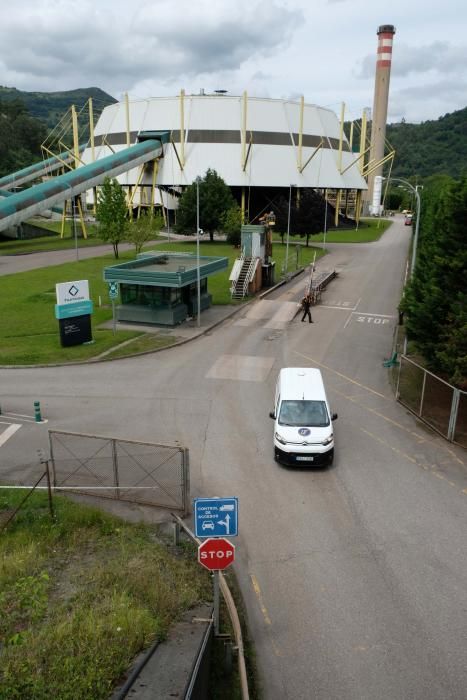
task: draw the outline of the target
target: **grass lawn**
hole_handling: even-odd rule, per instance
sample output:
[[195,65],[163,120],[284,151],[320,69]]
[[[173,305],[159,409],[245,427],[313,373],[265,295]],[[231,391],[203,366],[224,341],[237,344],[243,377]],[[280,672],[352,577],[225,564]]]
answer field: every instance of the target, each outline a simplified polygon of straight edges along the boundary
[[[65,223],[65,230],[63,239],[60,235],[61,231],[61,221],[45,221],[32,220],[29,222],[40,228],[44,228],[48,231],[54,231],[57,235],[45,235],[42,237],[21,240],[15,239],[0,238],[0,255],[11,255],[58,250],[75,249],[75,241],[71,222],[67,220]],[[78,237],[78,247],[90,247],[98,245],[103,245],[104,243],[97,235],[97,227],[93,224],[86,224],[88,238]],[[79,222],[77,222],[77,230],[80,234],[80,229]]]
[[[112,318],[107,285],[103,280],[103,268],[117,263],[112,254],[98,257],[0,277],[0,287],[2,298],[2,313],[0,321],[0,364],[6,365],[23,364],[44,364],[58,362],[73,362],[91,359],[129,339],[144,335],[139,331],[117,330],[115,336],[111,329],[103,329],[98,327]],[[54,316],[55,294],[55,283],[87,278],[90,288],[90,294],[94,304],[92,319],[94,344],[62,348],[59,341],[58,323]],[[229,268],[209,278],[209,288],[215,304],[231,304],[228,276],[239,251],[224,243],[200,242],[200,255],[210,255],[225,256],[229,258]],[[159,250],[196,253],[196,242],[165,243]],[[285,254],[285,246],[277,245],[274,250],[277,269],[281,269]],[[300,265],[306,264],[314,258],[314,248],[304,249],[300,254]],[[130,355],[137,351],[138,346],[131,343],[118,350],[118,356]],[[134,259],[133,251],[125,251],[121,255],[118,262]],[[150,338],[143,341],[145,347],[154,342],[169,343],[166,336],[155,341]],[[293,261],[289,254],[290,270]]]
[[[171,626],[184,611],[211,597],[210,574],[198,564],[194,545],[185,541],[175,551],[171,544],[162,538],[155,527],[130,524],[99,510],[78,504],[63,497],[54,496],[55,522],[51,521],[46,494],[33,494],[0,536],[0,698],[11,700],[62,698],[85,700],[107,700],[136,655],[156,640],[163,640]],[[15,507],[24,496],[23,490],[0,489],[0,511]]]
[[[326,243],[360,243],[377,241],[381,236],[393,222],[387,219],[369,218],[361,220],[359,228],[345,229],[336,230],[331,228],[326,232]],[[310,245],[324,242],[324,232],[310,237]],[[303,244],[307,238],[303,237],[290,235],[289,246],[299,242]],[[275,239],[279,240],[276,233]]]

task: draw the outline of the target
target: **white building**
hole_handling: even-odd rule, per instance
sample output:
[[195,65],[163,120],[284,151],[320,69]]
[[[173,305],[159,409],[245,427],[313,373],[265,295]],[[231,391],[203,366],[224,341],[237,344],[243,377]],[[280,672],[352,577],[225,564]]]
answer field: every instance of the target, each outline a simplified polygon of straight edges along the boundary
[[[183,90],[179,96],[120,102],[104,108],[94,131],[94,156],[96,160],[136,143],[142,132],[169,131],[172,141],[164,146],[164,155],[154,167],[150,163],[118,176],[120,184],[135,188],[133,203],[161,202],[170,209],[177,205],[163,187],[176,188],[191,184],[198,176],[203,177],[208,168],[214,169],[230,187],[239,188],[243,200],[251,188],[312,188],[342,193],[342,202],[351,191],[354,195],[367,189],[367,184],[360,171],[358,154],[352,153],[335,112],[299,101],[260,98],[214,94],[185,95]],[[90,147],[84,153],[84,163],[93,161]],[[150,198],[153,185],[157,187],[155,199]]]

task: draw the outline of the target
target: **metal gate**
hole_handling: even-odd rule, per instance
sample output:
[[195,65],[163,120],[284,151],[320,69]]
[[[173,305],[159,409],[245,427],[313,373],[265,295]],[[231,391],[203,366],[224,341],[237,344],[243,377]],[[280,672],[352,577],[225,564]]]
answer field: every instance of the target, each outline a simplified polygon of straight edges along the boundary
[[455,442],[463,447],[467,447],[467,392],[460,390],[432,373],[406,356],[401,354],[396,397],[400,402],[448,440]]
[[181,511],[185,516],[189,511],[189,453],[187,448],[176,446],[143,442],[56,430],[49,430],[50,457],[52,466],[52,481],[54,489],[71,490],[86,494]]

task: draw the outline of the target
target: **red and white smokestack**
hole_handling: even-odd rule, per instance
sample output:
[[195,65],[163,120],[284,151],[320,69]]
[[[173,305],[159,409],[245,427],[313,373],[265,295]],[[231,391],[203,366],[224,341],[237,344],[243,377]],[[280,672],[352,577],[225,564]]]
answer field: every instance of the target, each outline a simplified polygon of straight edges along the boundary
[[[370,159],[370,168],[384,157],[390,77],[392,57],[393,37],[396,31],[394,25],[381,25],[377,30],[378,42],[375,81],[375,88],[372,117]],[[383,165],[376,168],[369,176],[368,181],[370,209],[372,208],[375,176],[381,176]],[[378,201],[378,212],[370,211],[374,214],[380,214]]]

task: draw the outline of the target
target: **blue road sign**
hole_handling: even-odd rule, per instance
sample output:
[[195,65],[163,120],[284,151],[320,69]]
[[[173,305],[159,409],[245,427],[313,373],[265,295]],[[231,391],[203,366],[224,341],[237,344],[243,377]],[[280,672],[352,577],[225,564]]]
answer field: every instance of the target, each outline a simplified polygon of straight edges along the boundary
[[114,299],[118,298],[118,283],[116,282],[109,282],[109,295],[110,299]]
[[196,537],[200,538],[221,537],[232,537],[238,535],[238,497],[230,498],[203,498],[194,499],[194,511],[195,533]]

